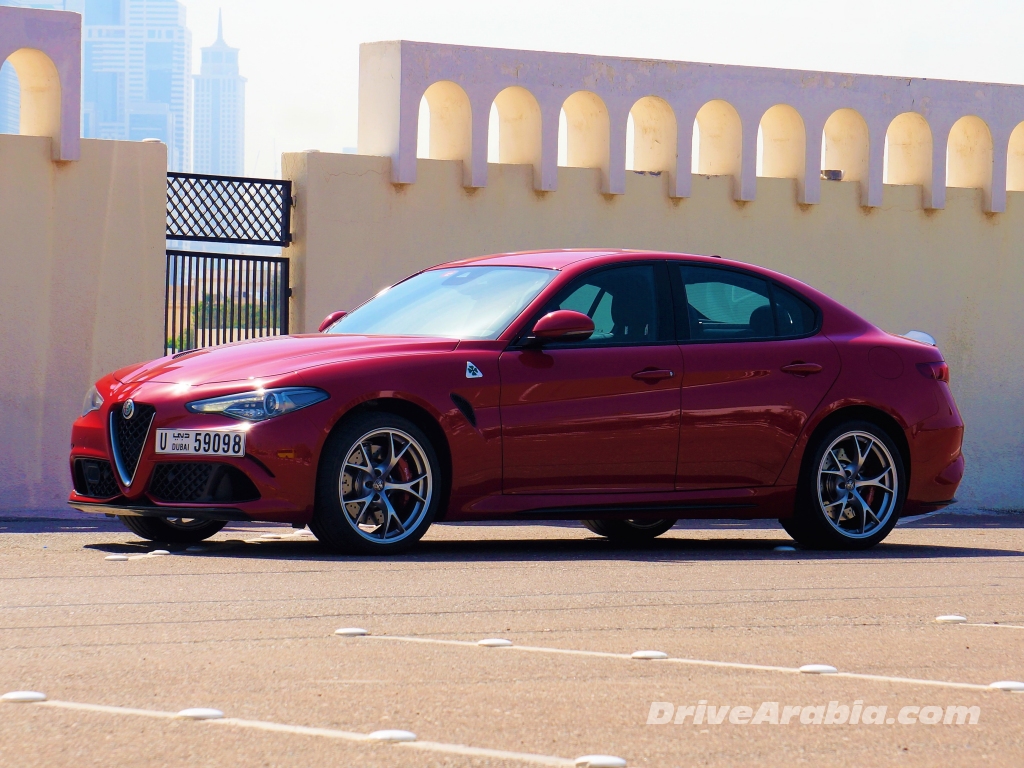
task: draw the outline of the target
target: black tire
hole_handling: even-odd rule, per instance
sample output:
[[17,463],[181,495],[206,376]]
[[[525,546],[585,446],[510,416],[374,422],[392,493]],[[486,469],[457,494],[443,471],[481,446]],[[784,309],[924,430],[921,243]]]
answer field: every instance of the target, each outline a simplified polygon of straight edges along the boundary
[[[318,540],[333,551],[354,554],[389,555],[406,550],[422,537],[436,516],[444,498],[443,477],[435,448],[425,433],[413,422],[401,416],[385,412],[364,412],[344,421],[327,439],[319,465],[314,514],[309,526]],[[409,490],[394,489],[396,479],[405,480],[401,485]],[[361,468],[368,460],[371,466],[367,471]],[[409,480],[412,474],[427,480]],[[385,433],[393,436],[389,447]],[[360,446],[368,447],[369,459]],[[384,456],[389,449],[392,457]]]
[[638,544],[650,541],[671,529],[677,523],[677,519],[645,520],[599,519],[601,520],[582,520],[581,522],[587,529],[596,534],[607,538],[614,543],[625,544]]
[[155,542],[177,544],[194,544],[205,540],[219,532],[227,524],[223,521],[202,521],[180,522],[176,519],[168,519],[156,517],[130,516],[118,516],[122,523],[135,534],[145,539]]
[[[900,517],[906,496],[907,481],[903,456],[895,443],[886,431],[872,422],[853,420],[837,425],[823,434],[808,447],[798,486],[793,517],[778,520],[784,529],[802,546],[819,549],[862,550],[875,546],[889,534]],[[853,466],[859,461],[852,456],[854,447],[865,454],[858,470]],[[882,484],[895,487],[883,488],[881,484],[867,482],[880,479]],[[862,501],[866,502],[871,513],[865,514]],[[826,506],[833,510],[835,517],[825,512]],[[826,453],[834,453],[826,460]]]

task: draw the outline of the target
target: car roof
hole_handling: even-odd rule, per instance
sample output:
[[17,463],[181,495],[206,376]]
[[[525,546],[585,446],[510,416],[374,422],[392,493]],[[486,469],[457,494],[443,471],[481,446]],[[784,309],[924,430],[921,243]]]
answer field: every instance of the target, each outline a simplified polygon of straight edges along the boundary
[[552,249],[489,255],[454,261],[439,265],[433,269],[470,265],[514,266],[546,268],[560,270],[582,261],[588,261],[605,257],[621,256],[639,258],[665,258],[707,260],[722,263],[718,257],[654,251],[627,249]]

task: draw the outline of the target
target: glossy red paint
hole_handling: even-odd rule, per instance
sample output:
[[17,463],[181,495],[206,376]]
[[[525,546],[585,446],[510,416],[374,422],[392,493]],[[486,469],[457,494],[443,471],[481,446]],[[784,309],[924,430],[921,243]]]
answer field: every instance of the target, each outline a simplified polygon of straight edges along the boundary
[[[210,460],[239,468],[259,490],[259,500],[222,505],[227,515],[305,525],[313,515],[316,478],[325,440],[349,415],[366,409],[393,410],[417,421],[436,445],[446,477],[441,517],[448,520],[682,517],[774,518],[790,516],[807,449],[814,435],[844,417],[870,418],[885,426],[904,454],[910,479],[905,514],[950,503],[963,473],[962,422],[946,381],[919,371],[943,363],[938,349],[883,332],[823,294],[784,275],[726,259],[637,251],[563,251],[497,255],[452,263],[531,266],[557,270],[559,274],[495,341],[312,334],[249,341],[167,357],[119,370],[96,383],[104,405],[73,423],[71,459],[112,460],[109,413],[129,399],[156,407],[156,415],[130,487],[117,477],[117,495],[103,499],[72,492],[69,502],[95,512],[142,506],[160,512],[149,486],[156,464],[188,459],[154,454],[156,428],[205,429],[240,425],[226,416],[188,412],[186,402],[263,388],[313,385],[329,393],[329,400],[248,427],[246,457]],[[697,344],[684,338],[634,346],[534,348],[517,344],[546,305],[574,279],[594,269],[620,263],[667,261],[731,268],[774,282],[817,306],[821,325],[811,337]],[[454,402],[453,395],[470,404],[475,425]],[[467,361],[480,370],[480,378],[466,378]],[[218,506],[203,503],[197,517]]]

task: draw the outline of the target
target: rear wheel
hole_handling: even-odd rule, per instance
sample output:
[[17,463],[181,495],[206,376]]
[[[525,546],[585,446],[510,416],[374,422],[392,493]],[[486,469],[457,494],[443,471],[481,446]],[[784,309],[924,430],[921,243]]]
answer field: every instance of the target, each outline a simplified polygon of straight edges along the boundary
[[191,544],[200,542],[218,533],[225,525],[225,521],[216,521],[185,518],[169,518],[134,516],[120,516],[119,518],[126,527],[138,536],[151,541],[178,544]]
[[899,518],[906,494],[906,479],[902,454],[885,430],[870,422],[852,421],[837,426],[821,437],[809,452],[798,489],[794,516],[779,522],[800,543],[810,547],[853,550],[871,548],[887,536]]
[[412,421],[391,413],[365,413],[351,419],[332,434],[325,447],[318,477],[315,512],[309,527],[320,541],[336,551],[369,554],[392,554],[406,549],[422,537],[436,515],[442,498],[440,490],[441,471],[436,452],[427,436]]
[[671,529],[678,520],[673,519],[651,520],[638,520],[603,519],[599,520],[582,520],[581,522],[587,529],[616,543],[633,544],[649,541]]

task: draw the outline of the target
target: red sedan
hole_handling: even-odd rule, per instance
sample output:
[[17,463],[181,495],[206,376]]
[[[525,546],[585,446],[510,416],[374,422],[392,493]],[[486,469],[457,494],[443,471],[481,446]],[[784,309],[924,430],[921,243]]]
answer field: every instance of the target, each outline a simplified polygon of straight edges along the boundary
[[73,429],[71,505],[83,511],[118,515],[131,530],[147,539],[182,543],[203,540],[234,519],[309,525],[320,541],[339,552],[390,553],[409,547],[434,521],[580,519],[593,532],[627,543],[656,537],[682,518],[777,518],[796,540],[809,547],[862,549],[882,541],[900,517],[949,505],[963,474],[962,425],[941,353],[924,333],[901,337],[885,333],[826,296],[779,273],[724,259],[650,252],[561,250],[492,256],[449,263],[415,274],[352,311],[329,316],[318,334],[277,337],[189,351],[113,372],[95,384]]

